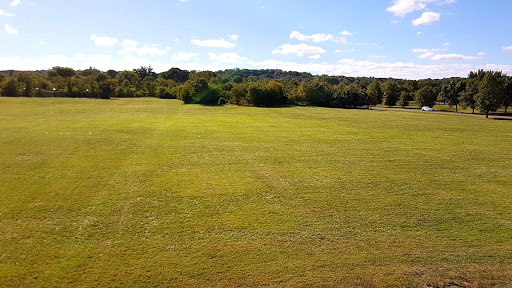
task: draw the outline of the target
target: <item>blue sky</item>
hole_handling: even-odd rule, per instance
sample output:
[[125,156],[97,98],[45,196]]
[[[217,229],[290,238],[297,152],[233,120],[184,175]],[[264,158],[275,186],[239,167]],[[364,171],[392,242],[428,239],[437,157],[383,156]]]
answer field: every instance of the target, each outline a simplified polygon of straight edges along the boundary
[[0,0],[0,70],[10,69],[25,70],[47,69],[59,65],[83,70],[90,66],[100,69],[132,70],[143,65],[151,65],[158,73],[174,67],[191,70],[215,70],[231,68],[273,68],[332,75],[392,77],[412,79],[466,76],[469,71],[479,69],[500,70],[512,76],[512,22],[510,18],[512,1],[508,0],[342,0],[332,1],[322,0],[308,1],[294,0],[168,0],[164,1],[78,0],[72,1]]

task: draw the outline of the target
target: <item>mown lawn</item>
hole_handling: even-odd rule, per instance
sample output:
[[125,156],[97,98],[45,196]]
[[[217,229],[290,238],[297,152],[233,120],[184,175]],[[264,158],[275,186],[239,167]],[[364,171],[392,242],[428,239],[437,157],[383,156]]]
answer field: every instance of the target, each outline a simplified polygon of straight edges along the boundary
[[0,287],[236,287],[253,286],[430,287],[455,285],[471,287],[512,287],[512,122],[462,116],[392,111],[348,110],[306,107],[264,108],[227,106],[215,107],[182,104],[177,100],[133,99],[116,100],[0,98]]

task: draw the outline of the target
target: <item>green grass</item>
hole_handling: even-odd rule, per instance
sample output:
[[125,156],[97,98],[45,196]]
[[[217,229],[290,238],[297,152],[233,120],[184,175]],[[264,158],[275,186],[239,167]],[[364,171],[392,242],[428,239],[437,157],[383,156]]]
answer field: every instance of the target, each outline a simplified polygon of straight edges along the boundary
[[256,286],[429,287],[455,285],[471,287],[512,286],[512,122],[462,116],[392,111],[348,110],[305,107],[267,108],[184,105],[175,100],[129,99],[112,100],[0,98],[0,287],[225,287]]

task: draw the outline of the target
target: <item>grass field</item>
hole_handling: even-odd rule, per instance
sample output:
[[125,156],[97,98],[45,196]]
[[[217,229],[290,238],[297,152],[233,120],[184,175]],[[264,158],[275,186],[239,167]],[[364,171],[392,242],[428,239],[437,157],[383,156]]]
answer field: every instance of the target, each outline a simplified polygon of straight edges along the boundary
[[512,287],[512,122],[462,116],[392,111],[348,110],[305,107],[263,108],[229,106],[215,107],[182,104],[177,100],[133,99],[116,100],[0,98],[0,287],[233,287],[256,286],[310,287],[327,286],[356,287],[447,287],[456,285],[470,287]]

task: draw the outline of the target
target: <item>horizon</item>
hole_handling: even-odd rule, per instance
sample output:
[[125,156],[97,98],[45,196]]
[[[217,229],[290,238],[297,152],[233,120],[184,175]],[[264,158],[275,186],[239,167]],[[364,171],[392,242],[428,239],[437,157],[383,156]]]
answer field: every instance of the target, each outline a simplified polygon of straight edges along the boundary
[[314,75],[408,79],[466,77],[471,70],[498,70],[512,75],[512,39],[504,37],[512,28],[510,21],[504,20],[512,7],[512,3],[500,1],[412,0],[397,0],[331,3],[325,0],[313,2],[283,0],[276,3],[265,0],[242,1],[222,0],[214,3],[200,0],[155,1],[129,4],[116,0],[105,3],[98,1],[79,1],[68,3],[11,0],[0,2],[0,20],[4,30],[0,32],[0,70],[37,71],[59,66],[82,70],[92,67],[104,71],[111,69],[118,71],[135,69],[141,66],[151,66],[158,73],[177,67],[184,70],[277,69],[288,71],[308,72]]

